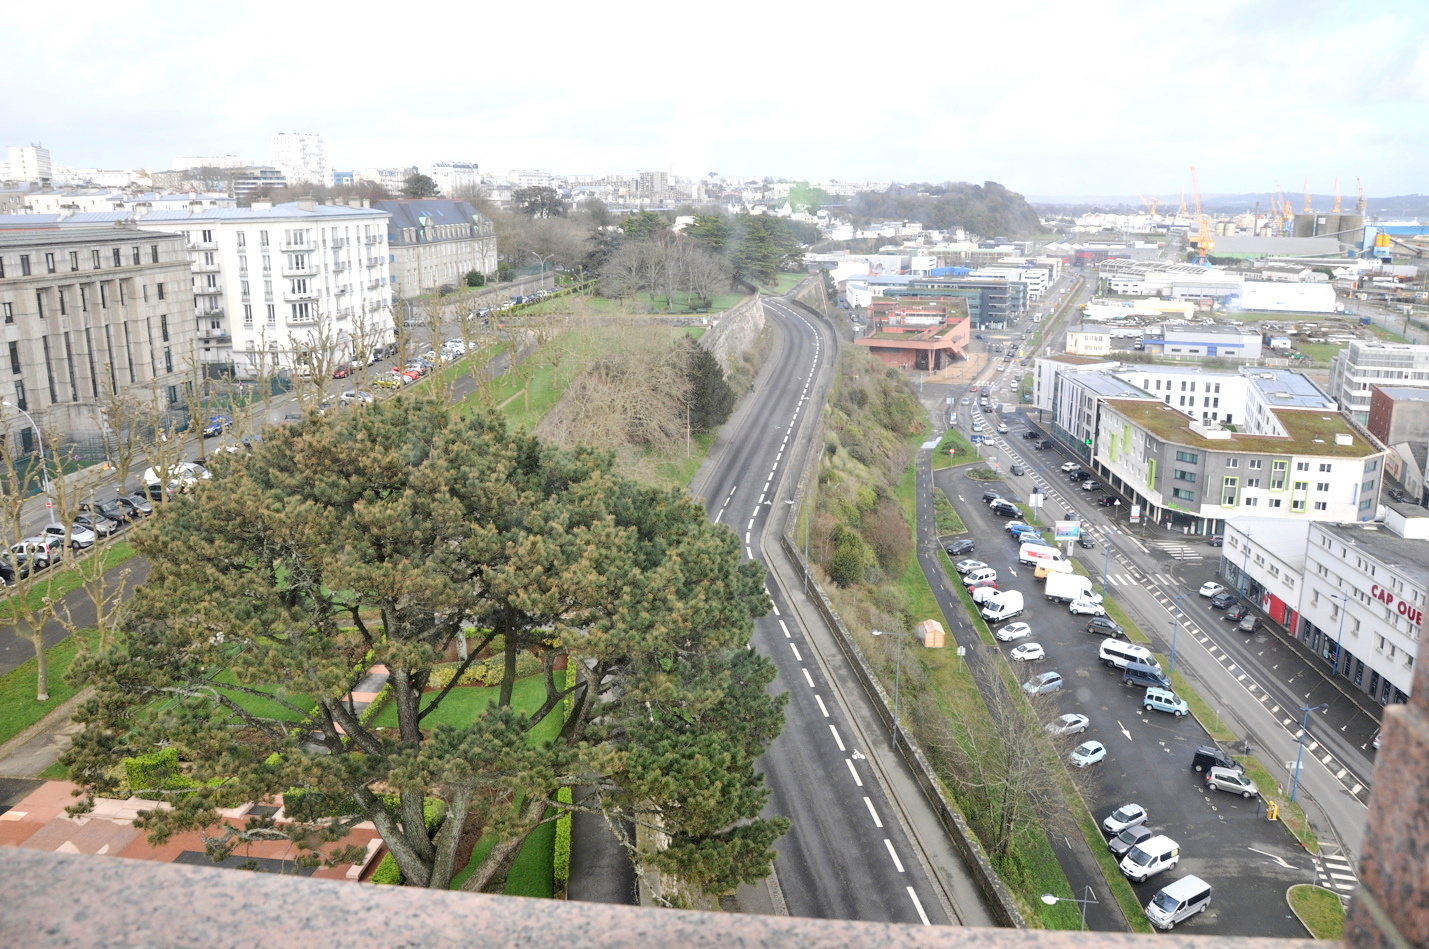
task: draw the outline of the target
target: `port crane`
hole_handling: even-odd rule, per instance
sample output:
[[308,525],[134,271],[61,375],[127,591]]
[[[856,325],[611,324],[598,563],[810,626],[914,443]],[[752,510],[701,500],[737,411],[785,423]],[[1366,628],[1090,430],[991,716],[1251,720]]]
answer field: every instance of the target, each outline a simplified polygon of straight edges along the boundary
[[1198,235],[1194,243],[1197,253],[1194,263],[1204,267],[1210,267],[1209,253],[1214,246],[1210,234],[1210,221],[1203,212],[1195,166],[1190,166],[1195,212],[1198,223]]

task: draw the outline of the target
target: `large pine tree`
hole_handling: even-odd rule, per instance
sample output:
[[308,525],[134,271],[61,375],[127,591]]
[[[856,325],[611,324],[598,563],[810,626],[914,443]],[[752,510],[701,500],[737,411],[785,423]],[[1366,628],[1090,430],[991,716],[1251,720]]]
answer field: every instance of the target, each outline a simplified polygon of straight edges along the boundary
[[[91,793],[113,790],[116,762],[164,746],[177,749],[184,780],[130,792],[166,798],[172,806],[143,818],[152,837],[216,824],[216,809],[300,789],[347,801],[346,821],[373,820],[411,886],[450,887],[462,831],[473,828],[497,840],[464,889],[498,890],[527,835],[556,814],[558,789],[583,784],[594,791],[581,805],[610,815],[613,829],[642,824],[668,835],[668,847],[637,857],[701,890],[719,892],[766,874],[784,821],[759,819],[767,792],[753,764],[782,726],[782,699],[766,695],[773,667],[748,647],[753,618],[769,607],[758,566],[741,562],[736,537],[688,499],[620,480],[602,455],[551,450],[493,417],[464,418],[439,403],[401,397],[274,431],[250,453],[218,463],[218,478],[193,495],[177,498],[135,536],[136,548],[153,566],[112,646],[77,667],[96,690],[79,715],[85,726],[66,761]],[[436,724],[454,686],[436,689],[438,668],[460,639],[470,655],[456,675],[490,647],[503,671],[498,699],[468,721]],[[389,670],[396,727],[380,728],[354,714],[345,697],[374,664]],[[214,843],[220,855],[246,839],[284,833],[319,859],[326,845],[305,827],[273,828],[259,821]],[[518,678],[535,670],[543,697],[538,708],[512,703]],[[447,817],[434,837],[423,826],[423,799],[444,800]],[[561,723],[556,741],[533,742],[530,731],[551,715]]]

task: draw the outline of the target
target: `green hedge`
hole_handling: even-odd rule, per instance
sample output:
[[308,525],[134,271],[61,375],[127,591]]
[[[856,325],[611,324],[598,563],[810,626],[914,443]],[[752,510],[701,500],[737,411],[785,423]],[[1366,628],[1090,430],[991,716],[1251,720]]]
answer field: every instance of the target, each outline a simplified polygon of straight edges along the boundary
[[[570,865],[572,812],[566,810],[556,821],[553,864],[554,868],[554,883],[558,892],[563,891],[569,881]],[[568,804],[572,802],[572,790],[569,786],[557,789],[556,801]]]
[[[312,821],[324,818],[346,817],[363,813],[350,795],[292,789],[284,794],[284,811],[290,818],[301,821]],[[423,803],[424,824],[428,834],[435,834],[440,827],[445,815],[445,802],[438,798],[426,797]],[[394,818],[399,818],[400,796],[395,794],[382,794],[379,798]]]
[[401,886],[405,884],[405,877],[392,854],[388,852],[383,857],[370,877],[370,882],[374,884]]
[[137,793],[149,790],[179,790],[195,788],[199,785],[181,770],[178,752],[176,746],[169,746],[146,754],[123,759],[123,765],[128,786],[131,792]]
[[[504,676],[505,665],[504,656],[497,655],[487,659],[473,663],[458,679],[457,685],[477,685],[489,687],[500,685]],[[543,668],[541,659],[523,650],[516,657],[516,678],[521,679],[541,672]],[[461,663],[451,663],[435,667],[429,677],[428,688],[441,689],[450,683]]]

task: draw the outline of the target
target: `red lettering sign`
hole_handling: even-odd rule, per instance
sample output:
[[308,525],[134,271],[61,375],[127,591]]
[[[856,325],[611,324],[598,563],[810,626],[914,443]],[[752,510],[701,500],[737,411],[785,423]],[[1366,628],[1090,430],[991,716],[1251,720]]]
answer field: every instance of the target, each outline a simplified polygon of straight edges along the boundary
[[1395,602],[1395,597],[1390,591],[1375,584],[1372,588],[1371,594],[1373,598],[1387,605]]

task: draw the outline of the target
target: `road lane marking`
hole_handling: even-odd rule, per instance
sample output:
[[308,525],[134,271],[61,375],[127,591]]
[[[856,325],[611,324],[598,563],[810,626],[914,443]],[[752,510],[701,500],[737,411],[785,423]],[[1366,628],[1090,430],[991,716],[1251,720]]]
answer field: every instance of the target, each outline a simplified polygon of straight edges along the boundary
[[894,849],[891,840],[885,838],[884,842],[890,857],[899,873],[904,873],[906,872]]
[[871,816],[877,828],[881,829],[883,825],[870,798],[865,796],[864,801]]
[[786,637],[787,638],[791,638],[790,632],[787,626],[783,620],[779,618],[778,622],[781,629]]
[[863,783],[858,775],[853,763],[852,759],[846,759],[846,763],[855,782],[858,787],[862,787]]
[[815,698],[823,716],[827,718],[831,716],[825,705],[820,695],[816,693]]
[[814,688],[815,686],[810,673],[807,669],[801,669],[804,675],[809,686],[809,687]]
[[847,750],[846,749],[839,733],[835,725],[831,723],[829,726],[830,730],[841,753]]
[[796,661],[802,662],[802,658],[797,647],[797,645],[790,641],[789,645],[795,657]]

